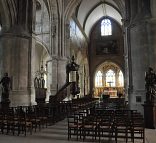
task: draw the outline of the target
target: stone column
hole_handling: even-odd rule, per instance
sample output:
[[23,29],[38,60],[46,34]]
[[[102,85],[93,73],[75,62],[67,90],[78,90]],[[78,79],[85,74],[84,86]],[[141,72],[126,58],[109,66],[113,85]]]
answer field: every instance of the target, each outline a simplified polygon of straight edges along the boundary
[[[132,0],[130,1],[126,1],[127,7],[130,8],[126,10],[128,11],[127,13],[128,19],[129,17],[131,21],[135,19],[137,12],[138,9],[137,8],[138,1],[136,0]],[[129,11],[130,11],[130,12],[129,13]]]
[[52,60],[52,75],[51,79],[52,77],[51,90],[51,94],[52,96],[56,94],[59,89],[66,83],[66,70],[65,72],[66,68],[66,63],[67,65],[66,59],[54,58]]
[[149,20],[148,23],[147,27],[148,33],[148,38],[149,42],[148,44],[149,46],[148,51],[149,53],[149,57],[148,55],[150,65],[154,70],[156,73],[156,61],[155,63],[156,57],[156,40],[155,42],[156,36],[156,18],[153,18]]
[[24,105],[30,105],[31,101],[31,54],[32,38],[31,34],[32,32],[33,6],[33,1],[25,0],[16,0],[16,6],[14,10],[17,15],[16,14],[14,18],[12,21],[11,26],[6,29],[2,27],[3,31],[0,36],[0,41],[1,61],[0,65],[1,71],[1,73],[8,72],[8,73],[12,80],[12,89],[10,93],[11,106]]
[[62,59],[64,58],[60,59],[59,60],[57,63],[58,64],[57,67],[58,68],[57,71],[57,79],[58,83],[57,81],[58,87],[59,90],[66,82],[66,71],[67,59]]
[[35,48],[36,44],[36,41],[35,36],[34,34],[31,40],[31,58],[30,63],[31,67],[30,68],[30,74],[31,72],[30,76],[31,74],[30,79],[30,84],[31,94],[30,98],[31,98],[30,104],[33,105],[37,104],[35,100],[36,100],[35,93],[34,80],[36,76],[36,71],[37,73],[36,69],[36,65],[35,67],[36,63],[36,46]]
[[[146,1],[142,0],[138,0],[136,4],[138,5],[136,5],[131,3],[131,11],[132,9],[137,7],[136,14],[135,18],[134,19],[132,14],[131,16],[131,20],[127,28],[127,33],[128,49],[128,60],[129,76],[128,80],[129,84],[129,104],[131,109],[136,109],[142,112],[143,114],[143,109],[142,104],[144,103],[145,99],[145,72],[148,66],[150,66],[150,60],[149,62],[151,52],[149,52],[150,48],[151,48],[149,44],[149,35],[151,34],[149,30],[148,30],[150,18],[150,14],[148,10],[144,11],[144,7],[149,8],[147,4],[146,6]],[[137,101],[137,99],[140,99],[140,101]]]
[[52,83],[53,85],[52,80],[52,60],[48,60],[50,61],[47,61],[46,65],[47,63],[47,92],[46,101],[49,101],[49,97],[52,93],[52,88],[51,90],[52,86]]
[[58,60],[56,59],[52,59],[52,64],[51,62],[52,66],[52,79],[51,92],[52,97],[53,96],[57,93],[58,87],[57,79],[58,75],[57,73],[58,69]]
[[1,36],[0,41],[0,46],[1,52],[3,49],[3,56],[1,57],[2,61],[2,63],[1,67],[3,70],[3,72],[8,72],[12,80],[12,90],[10,93],[11,105],[15,106],[18,105],[28,105],[30,102],[30,92],[28,88],[29,87],[28,83],[29,75],[28,69],[29,67],[28,62],[30,59],[30,54],[29,56],[30,50],[30,37],[28,36],[19,35],[15,35],[11,33],[9,33]]
[[[145,98],[145,73],[146,67],[147,67],[149,63],[148,62],[148,45],[147,28],[146,29],[147,24],[145,23],[141,23],[135,26],[136,27],[131,27],[130,30],[130,39],[131,57],[131,70],[132,68],[131,75],[132,75],[131,80],[132,80],[131,82],[132,86],[130,87],[133,87],[130,92],[130,107],[136,109],[140,108],[140,112],[143,109],[141,104],[144,102]],[[141,102],[139,103],[136,102],[137,95],[138,96],[140,96],[141,100]]]

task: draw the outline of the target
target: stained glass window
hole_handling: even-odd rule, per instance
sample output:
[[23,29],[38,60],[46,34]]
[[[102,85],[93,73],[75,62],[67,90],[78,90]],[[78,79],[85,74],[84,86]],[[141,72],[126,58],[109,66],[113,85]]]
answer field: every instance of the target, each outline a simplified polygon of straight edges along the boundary
[[106,76],[106,86],[111,87],[115,87],[116,83],[115,85],[115,72],[114,71],[110,69],[110,70],[107,71]]
[[105,36],[112,35],[112,28],[111,21],[108,19],[104,19],[103,21],[102,19],[101,26],[101,36]]
[[99,71],[96,73],[95,80],[95,87],[99,87],[103,85],[102,82],[102,73],[103,72]]

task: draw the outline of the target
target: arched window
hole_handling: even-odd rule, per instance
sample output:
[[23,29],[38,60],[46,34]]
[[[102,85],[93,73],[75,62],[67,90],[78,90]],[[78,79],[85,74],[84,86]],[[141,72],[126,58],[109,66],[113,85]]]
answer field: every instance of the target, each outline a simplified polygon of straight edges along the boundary
[[108,19],[104,19],[103,21],[102,19],[101,26],[101,36],[107,36],[112,35],[112,28],[111,21]]
[[124,80],[122,71],[120,70],[118,79],[119,85],[120,86],[124,86]]
[[99,71],[96,73],[95,80],[95,87],[99,87],[102,86],[102,73],[103,72]]
[[106,76],[106,86],[113,87],[115,87],[115,72],[114,71],[110,69],[110,70],[107,71]]

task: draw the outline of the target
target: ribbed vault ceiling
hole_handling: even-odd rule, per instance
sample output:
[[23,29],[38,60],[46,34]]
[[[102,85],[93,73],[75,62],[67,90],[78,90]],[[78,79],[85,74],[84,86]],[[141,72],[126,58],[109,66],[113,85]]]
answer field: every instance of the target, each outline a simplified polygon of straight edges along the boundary
[[124,1],[122,0],[82,0],[77,11],[77,18],[79,22],[83,28],[87,36],[89,37],[89,35],[93,26],[98,20],[104,16],[107,16],[112,18],[117,21],[121,26],[122,24],[121,20],[124,15],[122,12],[124,7]]

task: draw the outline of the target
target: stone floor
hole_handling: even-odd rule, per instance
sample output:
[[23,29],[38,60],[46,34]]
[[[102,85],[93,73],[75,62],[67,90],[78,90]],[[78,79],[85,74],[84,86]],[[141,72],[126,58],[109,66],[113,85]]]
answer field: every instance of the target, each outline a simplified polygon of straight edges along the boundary
[[[29,133],[26,137],[23,135],[18,136],[16,135],[14,136],[10,134],[11,135],[8,135],[0,134],[0,143],[34,143],[65,143],[69,142],[74,143],[82,143],[93,142],[88,140],[87,142],[85,141],[77,141],[74,139],[73,139],[69,141],[67,139],[67,121],[65,120],[63,121],[61,121],[52,126],[48,126],[48,128],[45,128],[40,131],[35,132],[34,131],[32,135],[29,135]],[[145,129],[145,143],[156,143],[156,130],[149,129]],[[117,143],[124,143],[126,142],[122,139]],[[143,141],[139,140],[138,140],[134,142],[136,143],[140,143]],[[103,141],[103,143],[107,143],[109,141]],[[112,139],[111,143],[115,143]],[[129,143],[131,143],[130,139],[128,142]]]

